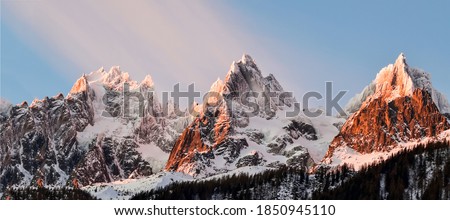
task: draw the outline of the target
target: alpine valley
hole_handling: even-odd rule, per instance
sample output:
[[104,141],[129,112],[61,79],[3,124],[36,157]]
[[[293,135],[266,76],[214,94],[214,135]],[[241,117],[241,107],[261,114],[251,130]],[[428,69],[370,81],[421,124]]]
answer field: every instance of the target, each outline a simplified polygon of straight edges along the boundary
[[148,76],[141,82],[135,81],[117,66],[106,71],[102,68],[78,79],[66,96],[61,94],[15,105],[0,99],[0,197],[11,199],[265,199],[450,199],[450,106],[444,95],[432,87],[430,74],[407,64],[404,54],[400,54],[394,63],[382,69],[364,90],[352,98],[341,115],[308,117],[309,109],[301,109],[293,96],[285,90],[273,74],[265,76],[252,57],[244,54],[240,60],[233,62],[223,80],[219,79],[213,83],[207,96],[202,103],[193,103],[180,113],[172,100],[162,102],[152,78]]

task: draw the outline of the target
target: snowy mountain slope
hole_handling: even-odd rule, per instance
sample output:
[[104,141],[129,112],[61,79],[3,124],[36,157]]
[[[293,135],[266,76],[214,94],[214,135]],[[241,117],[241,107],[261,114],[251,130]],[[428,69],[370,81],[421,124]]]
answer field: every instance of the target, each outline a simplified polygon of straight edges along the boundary
[[[267,120],[263,118],[256,117],[251,119],[248,127],[242,128],[238,128],[237,134],[229,138],[244,138],[250,143],[248,147],[240,151],[241,158],[248,158],[253,155],[258,154],[260,158],[266,160],[264,164],[258,165],[252,165],[251,159],[247,166],[240,166],[238,162],[230,164],[226,164],[225,159],[220,154],[210,161],[208,166],[202,171],[208,175],[198,175],[190,173],[186,174],[182,172],[164,172],[154,174],[148,177],[119,181],[108,183],[99,183],[82,188],[99,198],[106,199],[128,199],[135,194],[144,191],[148,191],[160,187],[164,187],[175,181],[198,181],[215,179],[236,174],[244,173],[250,175],[263,172],[269,169],[275,169],[276,167],[266,165],[274,162],[286,164],[289,160],[290,153],[293,158],[303,154],[305,149],[311,156],[315,162],[319,162],[324,156],[333,137],[339,132],[338,128],[329,124],[332,122],[337,124],[345,121],[334,117],[322,116],[316,119],[312,119],[308,122],[317,128],[317,140],[309,140],[303,137],[300,137],[287,145],[281,155],[267,152],[268,148],[263,144],[273,140],[280,136],[286,135],[286,131],[282,128],[290,124],[290,119],[281,119],[275,116],[273,120]],[[252,140],[255,132],[262,133],[266,140],[261,140],[260,145]],[[216,169],[220,166],[222,172],[216,172]],[[241,164],[245,161],[245,159],[241,159]],[[292,161],[288,163],[295,165]],[[278,113],[283,117],[282,113]]]
[[151,175],[147,177],[138,179],[129,179],[111,182],[109,183],[97,183],[81,188],[96,197],[100,199],[108,200],[112,199],[119,200],[124,200],[128,199],[136,193],[164,187],[172,183],[177,182],[191,181],[193,180],[192,176],[181,173],[165,172],[159,172],[159,173]]
[[420,140],[416,140],[408,142],[404,142],[393,145],[387,146],[385,147],[390,150],[384,151],[376,151],[369,153],[362,154],[351,148],[346,146],[341,146],[335,149],[333,155],[330,159],[330,166],[336,166],[345,164],[354,166],[355,171],[361,170],[359,168],[366,166],[379,162],[384,161],[389,158],[395,155],[404,150],[410,150],[421,144],[425,145],[429,143],[437,142],[442,141],[450,141],[450,130],[446,130],[439,135],[435,137],[425,138]]
[[207,181],[215,179],[219,179],[223,177],[228,176],[243,174],[251,175],[263,172],[272,168],[260,166],[252,166],[248,167],[241,167],[226,173],[215,175],[202,179],[195,178],[190,175],[179,172],[167,172],[165,171],[142,178],[138,179],[130,179],[106,183],[98,183],[81,188],[94,196],[100,199],[110,200],[111,199],[120,200],[125,199],[123,200],[129,199],[134,195],[141,192],[153,190],[166,187],[173,183],[180,182],[186,182]]
[[[408,66],[405,55],[402,52],[397,59],[394,64],[391,64],[381,70],[377,75],[374,81],[364,88],[362,92],[353,97],[346,106],[346,113],[351,114],[359,110],[362,105],[369,97],[373,99],[379,97],[383,97],[388,101],[400,96],[411,96],[415,89],[421,89],[426,91],[431,95],[432,99],[442,114],[450,113],[450,105],[445,95],[438,91],[432,86],[430,74],[422,70]],[[397,74],[392,74],[394,72]]]
[[[445,178],[449,167],[448,158],[450,150],[445,142],[440,142],[429,144],[425,140],[422,145],[416,147],[416,143],[398,148],[396,152],[379,158],[372,157],[376,160],[367,161],[368,164],[354,163],[346,169],[342,168],[333,172],[322,172],[310,173],[290,167],[283,167],[278,169],[261,166],[250,166],[238,168],[230,172],[216,175],[207,178],[197,179],[185,174],[168,172],[137,180],[131,180],[87,186],[84,189],[101,199],[220,199],[249,199],[253,200],[268,199],[364,199],[422,199],[436,196],[444,199],[448,198],[445,182],[435,178],[438,177]],[[443,186],[440,189],[442,193],[430,193],[429,189],[436,183]],[[370,164],[373,166],[360,171],[361,166]],[[169,185],[178,182],[185,182],[181,185]],[[340,190],[338,194],[332,194],[328,192]],[[354,164],[356,171],[352,169]],[[152,194],[148,192],[154,190]]]

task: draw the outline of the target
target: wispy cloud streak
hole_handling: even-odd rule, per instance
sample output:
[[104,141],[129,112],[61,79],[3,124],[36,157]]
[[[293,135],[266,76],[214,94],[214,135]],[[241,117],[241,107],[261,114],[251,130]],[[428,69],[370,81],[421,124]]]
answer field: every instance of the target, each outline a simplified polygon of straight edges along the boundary
[[[18,33],[33,45],[45,56],[50,51],[88,72],[102,66],[120,65],[138,79],[142,79],[147,74],[152,74],[156,81],[167,86],[175,82],[180,81],[188,83],[193,82],[206,85],[212,82],[218,76],[224,75],[231,61],[237,58],[249,48],[257,48],[257,42],[245,33],[245,29],[232,24],[231,19],[220,17],[214,10],[212,6],[203,1],[144,1],[140,0],[130,1],[66,1],[47,0],[43,1],[23,1],[7,2],[2,5],[15,17],[12,21],[17,22],[13,25]],[[53,65],[64,65],[59,62]]]

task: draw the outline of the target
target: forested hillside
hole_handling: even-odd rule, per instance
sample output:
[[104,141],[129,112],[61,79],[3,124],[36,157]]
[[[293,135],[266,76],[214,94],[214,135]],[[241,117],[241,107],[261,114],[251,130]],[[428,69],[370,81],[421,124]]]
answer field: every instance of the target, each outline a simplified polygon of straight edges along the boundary
[[310,174],[305,170],[284,167],[254,175],[239,174],[205,181],[175,183],[165,188],[138,193],[131,199],[248,199],[252,200],[259,199],[450,199],[450,142],[440,142],[417,146],[411,150],[404,150],[385,161],[372,165],[366,166],[357,172],[345,165],[331,170],[319,167],[314,174]]

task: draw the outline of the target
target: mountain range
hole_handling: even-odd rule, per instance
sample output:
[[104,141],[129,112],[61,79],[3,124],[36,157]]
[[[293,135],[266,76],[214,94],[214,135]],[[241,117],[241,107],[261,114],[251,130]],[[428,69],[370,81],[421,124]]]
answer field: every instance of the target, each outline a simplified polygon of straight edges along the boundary
[[178,182],[195,182],[201,180],[215,180],[228,176],[239,174],[254,175],[288,168],[302,170],[313,177],[324,170],[331,172],[350,166],[355,173],[369,165],[380,164],[406,150],[413,150],[419,145],[444,142],[450,139],[450,106],[444,95],[432,87],[430,73],[408,66],[404,54],[400,54],[396,61],[381,70],[373,81],[362,92],[351,99],[345,109],[347,115],[308,117],[303,108],[294,116],[286,116],[297,107],[295,97],[283,95],[288,94],[272,73],[265,77],[253,58],[245,54],[240,60],[232,63],[224,79],[212,83],[209,93],[216,96],[206,98],[201,104],[193,103],[180,115],[174,102],[161,99],[150,76],[146,76],[142,82],[133,81],[129,75],[116,66],[107,71],[102,68],[78,79],[66,96],[59,94],[55,96],[14,105],[0,101],[0,194],[10,189],[28,187],[76,187],[87,191],[98,198],[109,199],[126,199],[139,192],[165,187]]

